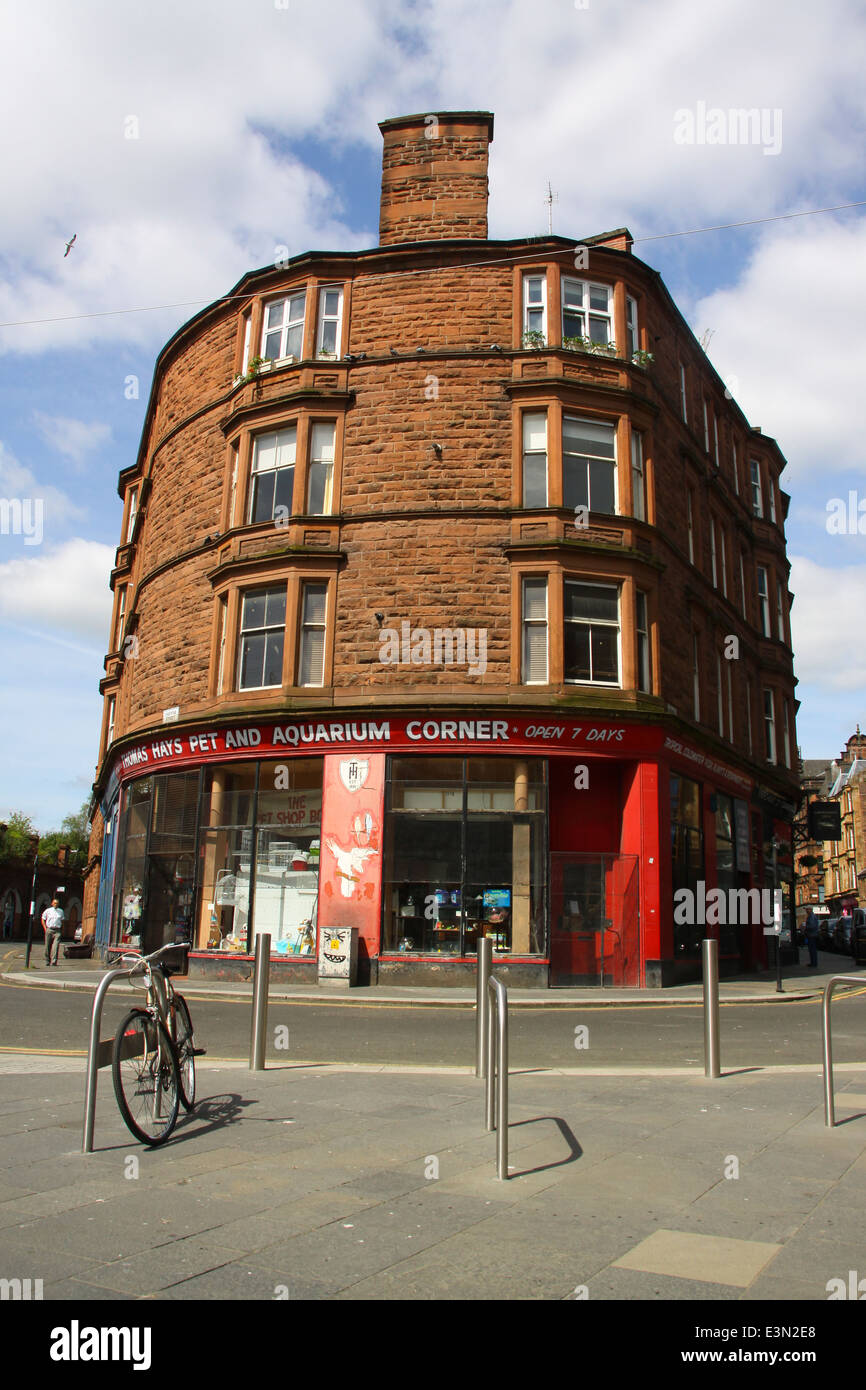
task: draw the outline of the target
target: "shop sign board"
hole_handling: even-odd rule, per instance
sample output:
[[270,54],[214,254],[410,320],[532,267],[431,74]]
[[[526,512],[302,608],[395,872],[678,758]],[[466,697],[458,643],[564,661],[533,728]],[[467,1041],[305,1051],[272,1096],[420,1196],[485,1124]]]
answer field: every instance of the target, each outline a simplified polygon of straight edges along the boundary
[[656,725],[549,715],[544,723],[536,716],[501,716],[501,710],[483,716],[385,717],[380,719],[269,721],[244,723],[236,726],[179,731],[170,737],[143,739],[127,748],[119,757],[114,767],[121,780],[151,772],[259,756],[345,754],[340,760],[340,777],[347,792],[362,790],[369,772],[370,753],[489,752],[544,754],[622,755],[637,757],[656,754],[664,749],[749,794],[751,781],[702,752],[669,737]]

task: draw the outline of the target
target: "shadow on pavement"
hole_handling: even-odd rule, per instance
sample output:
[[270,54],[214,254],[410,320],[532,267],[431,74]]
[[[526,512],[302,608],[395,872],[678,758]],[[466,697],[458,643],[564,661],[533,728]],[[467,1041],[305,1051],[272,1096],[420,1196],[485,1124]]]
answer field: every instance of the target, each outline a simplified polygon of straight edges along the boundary
[[583,1152],[576,1138],[566,1122],[559,1117],[553,1116],[542,1116],[527,1120],[513,1122],[509,1124],[509,1129],[515,1129],[520,1126],[551,1121],[556,1125],[569,1147],[570,1152],[568,1157],[549,1163],[539,1165],[533,1168],[512,1172],[509,1176],[513,1178],[541,1172],[569,1164],[582,1157]]

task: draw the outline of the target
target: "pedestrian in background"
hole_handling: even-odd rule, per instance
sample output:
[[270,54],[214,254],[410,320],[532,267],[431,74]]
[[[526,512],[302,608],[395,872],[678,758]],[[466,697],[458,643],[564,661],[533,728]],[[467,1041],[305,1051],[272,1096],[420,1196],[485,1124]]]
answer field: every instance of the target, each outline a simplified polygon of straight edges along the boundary
[[809,952],[809,968],[818,968],[818,961],[817,945],[819,934],[819,920],[811,908],[808,913],[804,927],[804,936]]
[[[59,967],[59,953],[64,914],[58,903],[58,899],[53,898],[50,907],[45,910],[41,918],[46,940],[46,961],[49,967],[53,963],[55,967]],[[52,952],[55,958],[52,963]]]

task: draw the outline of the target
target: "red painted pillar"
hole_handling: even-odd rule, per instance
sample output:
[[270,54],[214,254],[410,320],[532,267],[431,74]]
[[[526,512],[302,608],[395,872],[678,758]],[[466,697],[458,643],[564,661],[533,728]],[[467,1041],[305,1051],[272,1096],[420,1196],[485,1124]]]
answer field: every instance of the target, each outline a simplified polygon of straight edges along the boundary
[[320,860],[318,921],[320,930],[356,927],[358,931],[359,979],[369,978],[369,960],[379,955],[381,911],[385,754],[360,755],[334,754],[325,756]]
[[[662,903],[671,901],[669,853],[663,856],[661,852],[665,834],[669,838],[669,828],[664,821],[664,799],[660,800],[660,779],[667,788],[666,768],[660,769],[656,761],[644,761],[634,765],[630,781],[625,775],[622,814],[621,853],[638,855],[640,882],[641,959],[640,985],[646,985],[646,963],[672,959],[672,914],[662,912]],[[665,891],[664,883],[665,873],[667,877],[666,897],[661,896]]]

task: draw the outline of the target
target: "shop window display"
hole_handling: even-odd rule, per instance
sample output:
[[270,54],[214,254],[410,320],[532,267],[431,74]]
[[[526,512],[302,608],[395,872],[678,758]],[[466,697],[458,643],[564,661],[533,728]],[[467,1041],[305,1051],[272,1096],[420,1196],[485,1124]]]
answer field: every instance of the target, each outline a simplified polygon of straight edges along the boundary
[[544,949],[545,828],[546,795],[545,764],[541,759],[393,758],[390,763],[385,843],[384,920],[384,950],[455,956],[475,953],[479,936],[490,936],[496,953],[540,954]]

